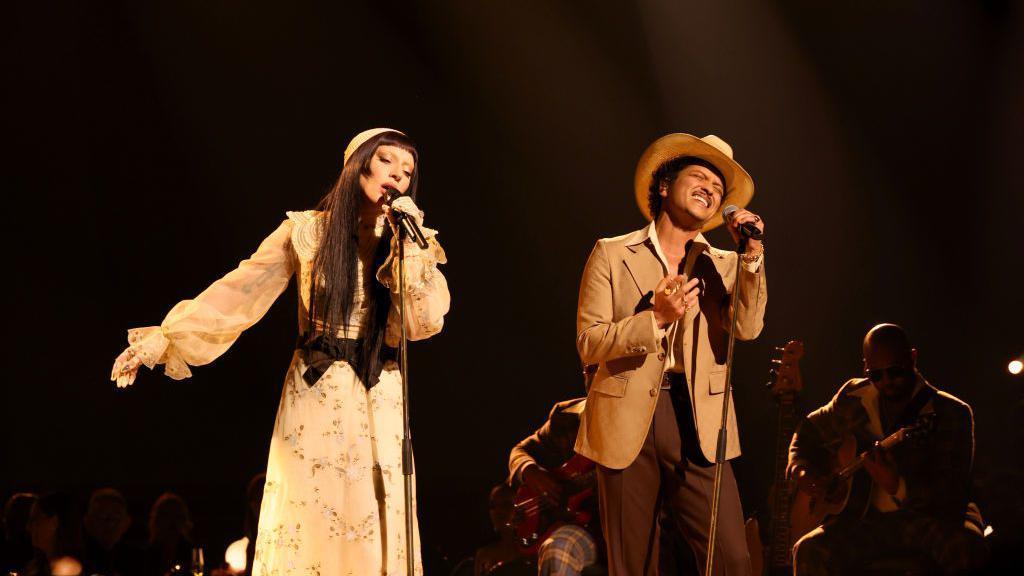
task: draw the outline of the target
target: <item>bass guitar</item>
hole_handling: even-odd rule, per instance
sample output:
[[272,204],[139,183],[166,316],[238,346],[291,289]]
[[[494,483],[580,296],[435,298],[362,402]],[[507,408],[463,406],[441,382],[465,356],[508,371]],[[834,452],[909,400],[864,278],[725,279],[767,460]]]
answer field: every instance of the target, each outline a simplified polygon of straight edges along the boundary
[[758,519],[753,517],[747,522],[746,529],[753,573],[766,576],[776,576],[789,575],[793,573],[791,552],[795,539],[790,528],[790,512],[794,489],[786,479],[789,445],[798,421],[796,401],[803,388],[803,381],[799,363],[804,354],[803,342],[793,340],[782,347],[775,348],[780,357],[772,359],[771,379],[768,384],[778,408],[778,423],[775,447],[774,478],[769,503],[770,518],[767,547],[763,544]]

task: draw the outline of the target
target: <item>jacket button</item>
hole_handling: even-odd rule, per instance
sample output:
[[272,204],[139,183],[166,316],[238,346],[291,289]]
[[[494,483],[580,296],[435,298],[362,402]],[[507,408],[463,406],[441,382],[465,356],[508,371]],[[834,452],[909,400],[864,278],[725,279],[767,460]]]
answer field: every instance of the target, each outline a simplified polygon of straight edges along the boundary
[[650,394],[652,397],[657,395],[659,391],[659,389],[657,388],[653,388],[650,390]]
[[664,360],[666,355],[662,352],[663,353],[659,353],[657,357],[659,361],[663,361]]

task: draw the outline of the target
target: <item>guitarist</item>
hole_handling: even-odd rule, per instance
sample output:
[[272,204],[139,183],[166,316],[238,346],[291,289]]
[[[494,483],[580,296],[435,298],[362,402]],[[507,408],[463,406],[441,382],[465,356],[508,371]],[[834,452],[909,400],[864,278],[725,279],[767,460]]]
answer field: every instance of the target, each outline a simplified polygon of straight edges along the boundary
[[[858,505],[857,488],[852,489],[845,509],[802,537],[793,549],[796,575],[857,574],[859,564],[907,553],[926,558],[946,573],[961,573],[976,569],[985,557],[985,546],[980,533],[965,528],[973,455],[973,416],[969,405],[929,384],[916,369],[917,354],[903,329],[895,324],[879,324],[866,333],[863,344],[865,378],[848,380],[829,403],[808,415],[796,431],[791,442],[789,472],[801,490],[813,496],[822,496],[840,444],[852,436],[856,441],[858,454],[874,447],[863,463],[864,496]],[[926,414],[931,414],[932,430],[923,440],[909,440],[886,451],[877,446],[877,441]]]
[[[564,500],[563,486],[549,471],[556,470],[571,459],[575,454],[573,447],[579,428],[579,416],[585,406],[585,398],[577,398],[557,403],[553,408],[545,424],[534,433],[517,444],[511,451],[509,462],[510,475],[509,482],[512,486],[525,485],[555,506]],[[600,535],[595,503],[594,520],[589,528],[568,524],[558,527],[541,545],[538,552],[538,574],[542,576],[554,575],[563,576],[578,575],[586,567],[598,562],[598,545],[596,535]]]

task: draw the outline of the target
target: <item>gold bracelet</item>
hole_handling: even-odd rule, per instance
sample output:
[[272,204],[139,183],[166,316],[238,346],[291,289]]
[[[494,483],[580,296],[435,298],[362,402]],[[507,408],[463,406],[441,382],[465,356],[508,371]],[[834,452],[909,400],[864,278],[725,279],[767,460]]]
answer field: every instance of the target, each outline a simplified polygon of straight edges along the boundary
[[748,264],[753,263],[760,259],[764,253],[764,249],[763,247],[755,254],[748,254],[744,253],[741,257],[743,262]]

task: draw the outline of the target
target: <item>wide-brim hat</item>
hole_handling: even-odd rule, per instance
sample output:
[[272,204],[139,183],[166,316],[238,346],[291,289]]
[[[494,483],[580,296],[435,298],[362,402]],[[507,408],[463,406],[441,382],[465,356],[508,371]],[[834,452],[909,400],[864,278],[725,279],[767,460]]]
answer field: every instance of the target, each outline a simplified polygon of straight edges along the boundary
[[708,231],[722,224],[723,220],[721,213],[722,208],[731,204],[743,208],[750,202],[754,193],[754,183],[749,174],[734,160],[731,146],[719,137],[711,135],[700,138],[686,133],[674,133],[662,137],[651,144],[643,153],[636,168],[634,183],[636,200],[639,208],[648,221],[652,219],[649,204],[650,186],[655,172],[664,163],[680,157],[695,157],[708,162],[720,171],[725,181],[725,192],[717,212],[702,226],[702,231]]

